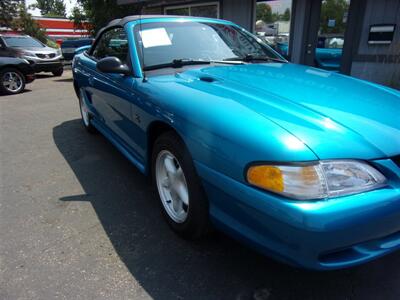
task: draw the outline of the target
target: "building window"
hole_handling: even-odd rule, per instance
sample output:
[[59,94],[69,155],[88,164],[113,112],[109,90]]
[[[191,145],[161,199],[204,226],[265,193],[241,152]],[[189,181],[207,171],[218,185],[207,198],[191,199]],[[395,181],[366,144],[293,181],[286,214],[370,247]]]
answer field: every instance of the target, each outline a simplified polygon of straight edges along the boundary
[[219,18],[219,2],[209,2],[211,3],[194,4],[190,5],[170,6],[164,8],[164,14],[169,15],[174,15],[193,16],[213,18]]
[[286,58],[289,58],[289,42],[290,28],[292,9],[292,0],[276,0],[274,1],[261,1],[257,3],[256,10],[255,30],[257,35],[266,43],[273,48],[279,53]]

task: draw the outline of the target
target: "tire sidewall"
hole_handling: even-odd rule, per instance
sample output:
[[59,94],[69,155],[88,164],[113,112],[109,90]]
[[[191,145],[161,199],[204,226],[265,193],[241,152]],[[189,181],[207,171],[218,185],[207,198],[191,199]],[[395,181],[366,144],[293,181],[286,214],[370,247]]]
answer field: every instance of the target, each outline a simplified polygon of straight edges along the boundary
[[[24,91],[25,89],[26,82],[25,77],[20,71],[14,68],[6,68],[2,70],[0,70],[0,91],[2,94],[11,95],[18,94]],[[3,84],[3,78],[5,73],[7,73],[8,72],[14,72],[18,74],[22,79],[22,86],[20,90],[15,92],[10,91],[5,88]]]
[[93,125],[91,123],[91,117],[92,119],[90,112],[89,113],[89,123],[87,126],[84,121],[83,116],[81,105],[82,100],[83,102],[82,96],[79,92],[78,99],[78,101],[80,113],[81,115],[81,122],[84,127],[88,132],[92,133],[96,133],[97,131]]
[[[177,135],[172,132],[161,135],[155,142],[152,153],[152,176],[153,186],[159,199],[159,204],[163,214],[168,223],[172,228],[176,232],[183,237],[189,239],[198,238],[206,233],[208,225],[208,202],[193,164],[192,159],[183,142]],[[180,223],[175,222],[168,214],[163,204],[157,187],[156,176],[156,160],[159,153],[164,150],[170,151],[178,161],[186,179],[189,195],[189,201],[188,214],[186,219],[184,222]]]
[[63,76],[62,75],[64,70],[62,69],[64,68],[59,68],[61,69],[52,72],[52,74],[57,77]]

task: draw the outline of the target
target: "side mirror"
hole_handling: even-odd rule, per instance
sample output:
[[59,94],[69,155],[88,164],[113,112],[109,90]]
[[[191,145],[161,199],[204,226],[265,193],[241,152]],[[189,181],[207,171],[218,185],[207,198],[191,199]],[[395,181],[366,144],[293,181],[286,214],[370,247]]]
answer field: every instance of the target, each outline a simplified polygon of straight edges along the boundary
[[123,64],[119,58],[115,57],[105,57],[97,62],[96,66],[98,70],[104,73],[113,73],[120,74],[129,75],[131,72],[129,68],[126,64]]

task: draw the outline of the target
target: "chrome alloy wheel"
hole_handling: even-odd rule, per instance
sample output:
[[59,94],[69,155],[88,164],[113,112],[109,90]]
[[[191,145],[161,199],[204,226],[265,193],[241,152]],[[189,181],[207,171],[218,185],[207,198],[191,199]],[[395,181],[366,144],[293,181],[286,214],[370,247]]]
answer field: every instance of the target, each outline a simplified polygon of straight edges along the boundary
[[90,120],[89,111],[86,104],[85,103],[83,92],[81,92],[81,96],[79,100],[80,104],[80,108],[83,122],[86,127],[88,127],[90,124]]
[[170,152],[166,150],[162,150],[157,156],[156,161],[155,177],[158,190],[162,203],[168,215],[177,223],[182,223],[187,219],[189,208],[189,192],[183,171],[176,157]]
[[23,79],[20,74],[19,74],[16,72],[10,71],[3,74],[2,83],[4,87],[8,92],[15,93],[19,92],[23,87]]

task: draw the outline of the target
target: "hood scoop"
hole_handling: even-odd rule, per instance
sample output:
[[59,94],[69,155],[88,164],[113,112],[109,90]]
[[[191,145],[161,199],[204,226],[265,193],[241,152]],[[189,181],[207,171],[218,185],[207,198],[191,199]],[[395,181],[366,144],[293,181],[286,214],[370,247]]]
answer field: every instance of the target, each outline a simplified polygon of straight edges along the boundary
[[216,81],[216,79],[212,77],[208,76],[203,76],[199,77],[200,80],[206,82],[212,83],[212,82]]

